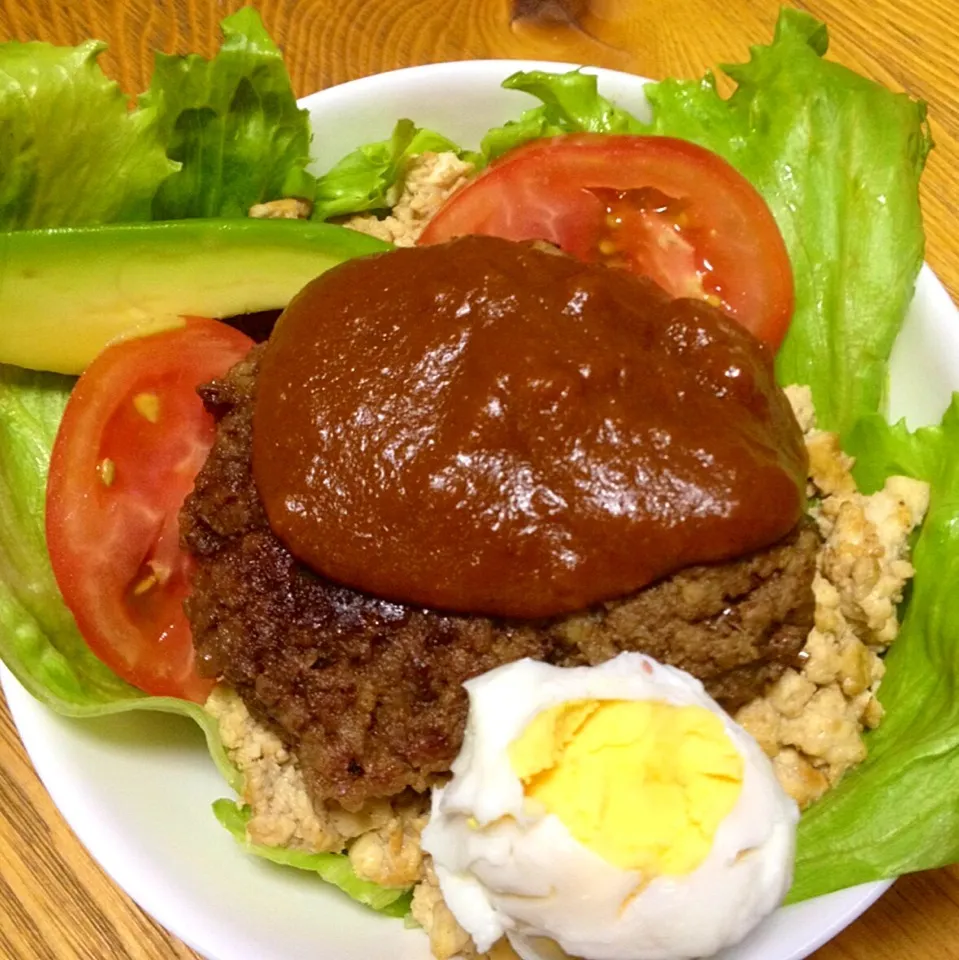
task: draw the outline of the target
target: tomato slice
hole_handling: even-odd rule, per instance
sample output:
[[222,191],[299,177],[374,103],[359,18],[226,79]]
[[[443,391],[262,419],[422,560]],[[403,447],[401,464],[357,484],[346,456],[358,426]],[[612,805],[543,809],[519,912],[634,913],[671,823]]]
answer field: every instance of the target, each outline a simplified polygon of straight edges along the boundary
[[91,650],[124,679],[149,694],[174,696],[202,702],[213,685],[196,674],[191,632],[181,605],[189,589],[191,559],[179,546],[178,511],[212,445],[216,428],[195,390],[198,385],[224,373],[254,345],[244,334],[214,320],[189,318],[184,327],[110,346],[82,374],[69,398],[52,453],[46,497],[46,535],[54,573],[65,600]]
[[715,304],[775,348],[785,335],[793,311],[793,282],[788,253],[776,223],[764,200],[748,181],[719,156],[689,142],[671,138],[626,135],[578,134],[533,141],[508,153],[454,195],[438,211],[418,242],[437,243],[465,234],[489,234],[515,240],[547,240],[582,260],[603,262],[649,276],[675,297],[697,297]]

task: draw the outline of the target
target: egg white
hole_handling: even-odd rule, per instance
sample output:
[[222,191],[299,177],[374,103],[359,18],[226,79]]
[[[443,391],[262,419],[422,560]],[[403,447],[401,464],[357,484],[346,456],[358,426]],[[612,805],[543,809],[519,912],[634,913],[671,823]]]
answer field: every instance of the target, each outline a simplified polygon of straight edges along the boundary
[[[423,848],[432,855],[444,900],[482,953],[505,934],[523,960],[552,960],[565,954],[597,960],[684,960],[705,957],[740,940],[783,900],[791,882],[798,807],[780,788],[769,762],[755,741],[732,720],[691,675],[640,654],[625,653],[597,667],[561,668],[527,659],[506,665],[467,682],[470,710],[463,747],[452,768],[453,778],[445,788],[434,790],[431,817],[422,837]],[[639,872],[618,868],[578,842],[555,815],[532,813],[524,802],[524,790],[509,761],[508,748],[539,712],[566,702],[585,699],[659,701],[681,706],[700,706],[716,714],[744,762],[743,786],[735,806],[717,829],[711,850],[701,865],[685,876],[645,879]]]

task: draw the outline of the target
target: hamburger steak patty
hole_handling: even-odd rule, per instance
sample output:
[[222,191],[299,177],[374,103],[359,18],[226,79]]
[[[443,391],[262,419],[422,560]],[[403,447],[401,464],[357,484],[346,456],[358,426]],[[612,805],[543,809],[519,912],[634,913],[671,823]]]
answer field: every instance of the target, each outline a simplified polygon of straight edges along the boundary
[[728,710],[757,696],[796,660],[813,622],[813,578],[819,536],[805,523],[772,547],[732,563],[689,568],[625,598],[565,617],[536,621],[501,620],[436,612],[380,600],[326,580],[295,560],[269,527],[251,473],[253,396],[261,347],[257,347],[222,379],[200,388],[205,404],[218,420],[216,442],[181,513],[182,537],[196,559],[192,593],[185,604],[202,674],[231,683],[254,715],[271,726],[296,753],[314,800],[334,799],[353,809],[369,798],[394,795],[407,787],[424,790],[449,768],[461,746],[468,706],[463,681],[505,663],[528,656],[563,666],[598,664],[625,650],[640,651],[694,674]]

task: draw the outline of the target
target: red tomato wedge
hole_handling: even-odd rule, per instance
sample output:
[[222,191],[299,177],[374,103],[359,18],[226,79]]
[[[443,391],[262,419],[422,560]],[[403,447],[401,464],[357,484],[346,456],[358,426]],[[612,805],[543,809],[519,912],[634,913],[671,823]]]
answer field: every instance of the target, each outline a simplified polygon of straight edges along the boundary
[[191,559],[179,546],[177,513],[212,445],[216,428],[196,392],[197,386],[224,373],[254,345],[246,335],[214,320],[189,318],[184,327],[109,346],[80,377],[68,401],[52,453],[46,498],[46,535],[54,573],[65,600],[91,650],[124,679],[149,694],[174,696],[202,702],[213,685],[196,674],[191,632],[181,604],[188,592]]
[[579,259],[602,262],[648,276],[674,296],[701,298],[715,304],[776,349],[782,341],[793,311],[793,280],[788,253],[776,223],[764,200],[746,179],[718,155],[686,141],[664,137],[594,134],[576,134],[534,141],[507,153],[454,195],[438,211],[419,240],[424,244],[438,243],[466,234],[487,234],[514,240],[547,240]]

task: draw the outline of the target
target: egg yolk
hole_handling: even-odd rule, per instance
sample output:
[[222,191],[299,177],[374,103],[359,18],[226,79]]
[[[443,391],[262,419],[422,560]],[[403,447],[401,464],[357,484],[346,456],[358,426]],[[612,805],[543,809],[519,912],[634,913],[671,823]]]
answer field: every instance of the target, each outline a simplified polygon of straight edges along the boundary
[[741,792],[744,773],[743,758],[728,736],[719,716],[704,708],[651,701],[585,700],[564,703],[540,712],[508,749],[513,770],[522,781],[527,802],[536,809],[556,815],[575,839],[617,867],[642,872],[645,877],[686,875],[702,863],[709,853],[717,827],[733,808]]

